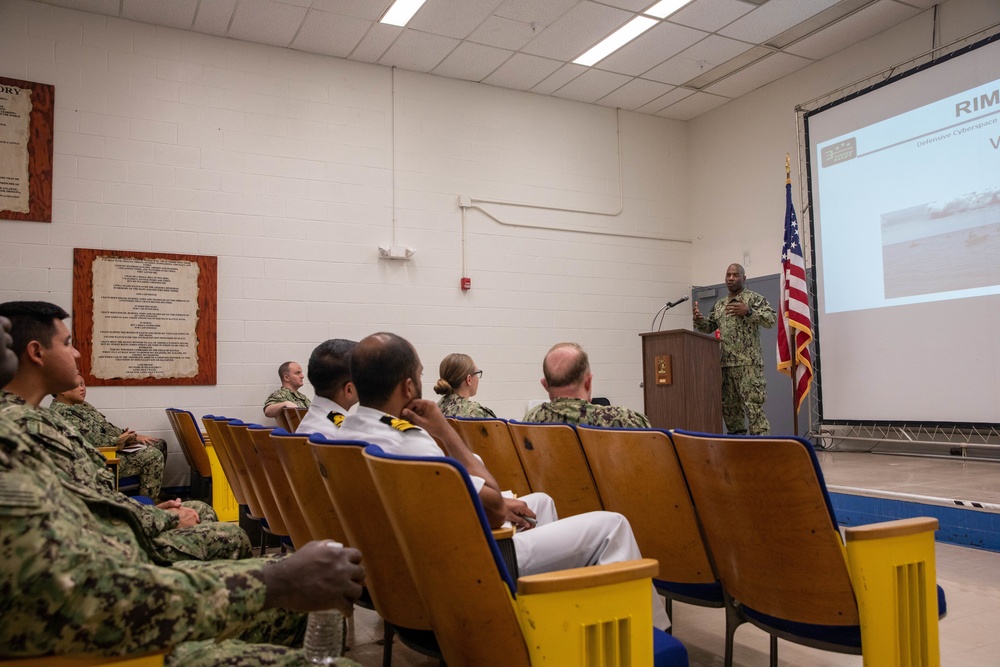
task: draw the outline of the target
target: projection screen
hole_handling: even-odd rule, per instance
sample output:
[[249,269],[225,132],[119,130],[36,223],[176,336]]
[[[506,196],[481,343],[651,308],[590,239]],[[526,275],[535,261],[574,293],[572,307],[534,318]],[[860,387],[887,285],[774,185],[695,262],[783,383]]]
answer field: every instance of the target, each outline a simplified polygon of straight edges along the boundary
[[1000,39],[995,36],[866,91],[810,112],[805,116],[813,260],[816,271],[820,414],[824,422],[1000,423]]

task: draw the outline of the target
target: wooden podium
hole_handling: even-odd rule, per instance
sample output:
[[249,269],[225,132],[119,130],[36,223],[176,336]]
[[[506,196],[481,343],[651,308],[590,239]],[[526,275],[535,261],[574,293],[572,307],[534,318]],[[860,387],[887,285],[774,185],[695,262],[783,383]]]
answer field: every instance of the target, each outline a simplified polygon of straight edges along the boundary
[[641,333],[645,413],[654,427],[667,429],[678,428],[707,433],[723,433],[721,401],[721,379],[720,342],[714,336],[686,330],[671,330],[662,332]]

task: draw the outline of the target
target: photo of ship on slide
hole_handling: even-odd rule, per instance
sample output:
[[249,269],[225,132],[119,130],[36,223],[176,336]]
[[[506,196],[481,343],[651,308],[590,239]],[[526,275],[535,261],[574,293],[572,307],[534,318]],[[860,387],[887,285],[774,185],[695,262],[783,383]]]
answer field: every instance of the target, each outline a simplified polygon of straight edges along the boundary
[[944,203],[937,202],[922,204],[881,214],[884,291],[886,299],[1000,285],[1000,195],[1000,188],[990,190],[968,193]]

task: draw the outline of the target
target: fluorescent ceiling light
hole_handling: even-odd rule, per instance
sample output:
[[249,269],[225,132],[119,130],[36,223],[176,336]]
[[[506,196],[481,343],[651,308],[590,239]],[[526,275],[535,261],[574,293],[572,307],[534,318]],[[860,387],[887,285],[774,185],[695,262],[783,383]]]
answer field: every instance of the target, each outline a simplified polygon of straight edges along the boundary
[[576,64],[591,66],[603,59],[658,23],[655,19],[640,16],[635,18],[572,62]]
[[425,0],[396,0],[380,20],[381,23],[404,27],[425,2]]
[[690,2],[692,0],[662,0],[642,13],[650,16],[654,16],[661,19],[665,18]]

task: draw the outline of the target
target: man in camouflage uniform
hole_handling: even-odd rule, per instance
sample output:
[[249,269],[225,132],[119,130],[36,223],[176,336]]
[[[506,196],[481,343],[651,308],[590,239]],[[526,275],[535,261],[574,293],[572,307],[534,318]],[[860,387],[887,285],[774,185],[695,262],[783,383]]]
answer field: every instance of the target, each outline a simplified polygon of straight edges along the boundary
[[149,557],[155,562],[164,564],[181,560],[239,559],[251,556],[249,540],[245,532],[235,523],[220,523],[210,506],[197,501],[182,503],[169,501],[158,506],[143,505],[114,489],[114,477],[108,468],[104,457],[54,412],[38,406],[45,394],[58,393],[74,385],[78,374],[76,364],[79,354],[73,346],[69,332],[62,320],[67,314],[60,307],[45,302],[9,302],[0,305],[0,316],[8,317],[14,323],[12,348],[20,363],[16,375],[0,394],[0,412],[26,434],[35,448],[47,452],[47,459],[61,476],[128,508],[148,539]]
[[557,423],[580,424],[609,427],[650,428],[651,424],[646,416],[624,407],[594,405],[591,401],[593,375],[590,369],[588,355],[577,343],[559,343],[549,350],[543,362],[543,378],[540,383],[548,392],[551,401],[537,406],[526,414],[523,421],[538,423]]
[[281,383],[281,387],[270,394],[266,400],[263,408],[265,416],[274,419],[286,407],[310,408],[310,399],[298,391],[304,384],[304,373],[299,363],[288,361],[280,365],[278,373]]
[[[57,474],[53,463],[11,422],[0,415],[0,659],[47,655],[116,655],[165,651],[167,664],[192,667],[271,665],[289,667],[306,664],[301,652],[275,643],[293,645],[302,639],[302,616],[281,610],[308,611],[332,607],[348,613],[360,593],[364,573],[357,550],[328,547],[330,543],[314,541],[289,558],[207,563],[187,562],[164,568],[151,563],[142,544],[146,537],[129,508]],[[19,359],[9,350],[11,321],[0,316],[0,385],[6,384],[13,376]]]
[[[82,436],[90,444],[98,448],[115,448],[118,452],[118,477],[139,476],[139,495],[155,499],[159,498],[165,464],[166,442],[162,439],[139,435],[129,429],[122,429],[109,422],[104,415],[86,400],[86,386],[82,376],[78,376],[77,387],[56,395],[50,407]],[[125,446],[140,446],[136,451],[124,451]]]
[[766,398],[766,383],[764,377],[760,341],[760,327],[771,328],[776,324],[776,314],[763,296],[744,288],[745,272],[740,264],[732,264],[727,268],[726,283],[729,294],[715,303],[709,317],[703,317],[697,305],[693,306],[694,326],[699,331],[709,334],[719,329],[721,340],[722,387],[722,411],[727,432],[731,434],[747,434],[745,416],[749,422],[749,434],[754,435],[770,434],[770,426],[763,409]]

